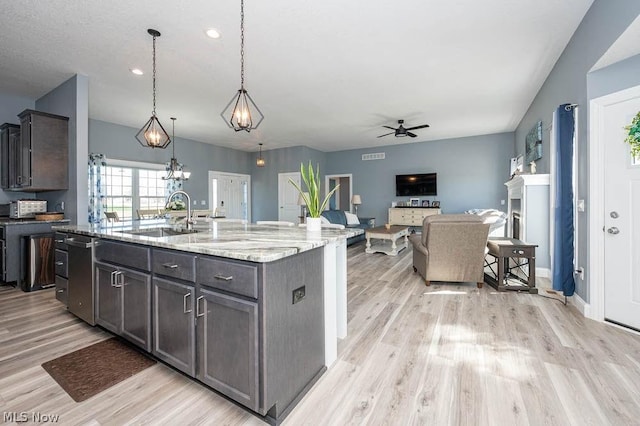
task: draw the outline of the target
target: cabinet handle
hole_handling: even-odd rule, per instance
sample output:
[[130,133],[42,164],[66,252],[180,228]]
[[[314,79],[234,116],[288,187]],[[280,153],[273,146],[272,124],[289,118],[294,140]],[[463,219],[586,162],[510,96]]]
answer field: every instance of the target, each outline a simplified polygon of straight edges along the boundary
[[57,266],[61,266],[64,265],[64,262],[60,261],[59,261],[55,262],[56,267]]
[[[114,274],[115,279],[113,284],[112,285],[112,286],[117,288],[121,288],[124,283],[124,278],[121,271],[114,271],[113,276]],[[122,280],[121,281],[117,278],[122,276]]]
[[66,290],[62,289],[57,290],[58,293],[62,293]]
[[170,269],[176,269],[180,266],[176,264],[174,264],[166,263],[161,265],[164,267]]
[[205,315],[205,313],[204,308],[202,313],[200,313],[200,306],[199,302],[204,299],[204,296],[201,296],[197,298],[196,303],[196,317],[200,317]]
[[233,280],[233,276],[225,276],[218,274],[213,277],[216,279],[225,281],[229,281]]
[[191,296],[191,293],[188,293],[184,295],[183,300],[183,313],[188,313],[192,312],[192,309],[187,310],[187,298]]
[[66,241],[63,239],[56,239],[55,242],[58,243],[63,243]]
[[115,278],[114,278],[116,273],[118,272],[116,271],[112,271],[111,273],[110,282],[111,286],[115,286]]

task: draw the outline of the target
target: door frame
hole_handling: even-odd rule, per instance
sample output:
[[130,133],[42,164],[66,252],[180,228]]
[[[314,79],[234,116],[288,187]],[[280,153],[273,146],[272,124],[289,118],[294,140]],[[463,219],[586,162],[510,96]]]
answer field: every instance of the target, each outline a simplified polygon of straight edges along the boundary
[[[352,212],[353,208],[353,205],[351,201],[353,196],[353,174],[333,174],[331,175],[325,175],[325,185],[324,190],[325,197],[329,190],[329,180],[332,178],[342,178],[349,177],[349,212]],[[329,209],[329,204],[328,202],[326,209]],[[346,209],[341,209],[344,211]]]
[[604,249],[605,234],[604,229],[605,210],[604,199],[605,171],[604,152],[605,145],[604,127],[604,111],[608,106],[640,97],[640,86],[629,88],[590,100],[589,151],[589,232],[588,240],[589,246],[588,262],[590,271],[589,284],[589,303],[584,306],[584,316],[599,321],[604,322],[605,276]]
[[213,206],[212,191],[212,182],[213,178],[217,175],[228,175],[240,177],[247,179],[248,186],[247,209],[247,217],[248,223],[251,223],[251,201],[252,197],[251,186],[251,175],[238,173],[219,171],[214,171],[208,170],[208,197],[209,209],[212,215],[214,213],[217,206]]

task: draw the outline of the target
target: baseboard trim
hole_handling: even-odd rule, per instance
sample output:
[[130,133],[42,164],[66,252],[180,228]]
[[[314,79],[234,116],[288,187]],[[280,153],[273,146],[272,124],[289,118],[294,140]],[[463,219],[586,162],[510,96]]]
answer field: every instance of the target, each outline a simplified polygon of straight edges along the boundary
[[537,278],[538,277],[545,278],[551,278],[551,272],[549,268],[538,268],[537,266],[535,270]]
[[592,319],[596,319],[591,317],[591,309],[590,304],[586,303],[579,295],[574,293],[574,295],[568,298],[568,302],[575,307],[578,311],[582,313],[584,317]]

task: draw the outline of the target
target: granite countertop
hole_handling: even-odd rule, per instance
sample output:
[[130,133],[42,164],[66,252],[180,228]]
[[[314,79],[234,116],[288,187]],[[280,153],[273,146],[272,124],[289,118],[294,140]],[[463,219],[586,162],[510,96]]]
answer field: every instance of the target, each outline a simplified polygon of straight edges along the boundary
[[156,237],[128,233],[161,228],[169,228],[177,231],[184,230],[184,225],[176,226],[165,220],[143,220],[139,221],[112,223],[100,226],[84,225],[53,226],[54,230],[66,231],[94,237],[125,242],[142,244],[150,246],[256,262],[270,262],[323,246],[329,243],[364,233],[363,229],[351,228],[342,230],[334,229],[324,229],[319,233],[307,233],[306,228],[266,225],[244,224],[201,220],[192,227],[196,232],[170,236]]
[[9,225],[24,225],[28,224],[49,223],[53,223],[51,224],[58,223],[62,224],[65,223],[69,223],[70,221],[69,219],[49,220],[24,219],[13,219],[5,217],[0,217],[0,226]]

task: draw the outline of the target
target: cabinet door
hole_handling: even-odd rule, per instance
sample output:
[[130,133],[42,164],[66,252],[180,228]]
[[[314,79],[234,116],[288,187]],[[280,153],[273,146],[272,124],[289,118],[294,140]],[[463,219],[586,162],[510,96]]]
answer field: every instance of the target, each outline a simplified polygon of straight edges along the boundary
[[105,263],[95,262],[95,295],[96,299],[95,310],[96,323],[117,334],[119,331],[121,319],[121,291],[116,282],[118,270],[115,266]]
[[31,175],[31,116],[21,117],[20,149],[16,151],[16,162],[17,168],[16,183],[15,187],[28,187],[32,184],[30,183]]
[[195,377],[195,315],[194,311],[195,299],[195,287],[180,283],[153,277],[153,322],[154,326],[153,345],[153,354],[178,369],[190,375]]
[[150,328],[151,318],[150,306],[151,294],[151,275],[120,268],[122,273],[121,286],[122,302],[121,335],[133,343],[148,351],[151,351],[151,332]]
[[197,378],[201,381],[254,411],[258,411],[258,310],[257,303],[248,301],[205,289],[200,287],[197,302],[198,326],[198,373]]

